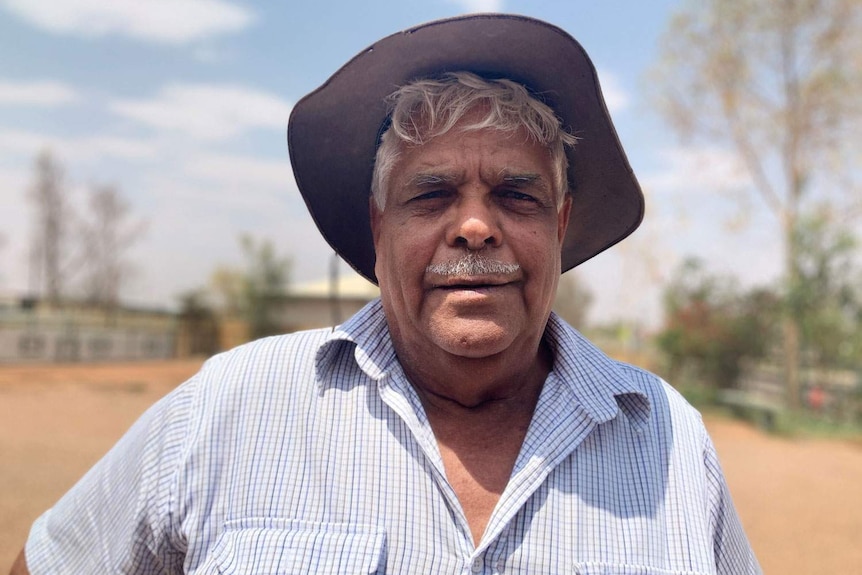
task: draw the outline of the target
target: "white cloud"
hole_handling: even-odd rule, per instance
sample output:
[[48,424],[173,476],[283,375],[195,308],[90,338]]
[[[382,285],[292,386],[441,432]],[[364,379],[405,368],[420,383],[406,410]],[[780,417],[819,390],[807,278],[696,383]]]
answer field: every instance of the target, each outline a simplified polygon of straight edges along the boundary
[[202,45],[194,48],[192,54],[195,59],[201,63],[213,65],[231,61],[235,58],[233,53],[224,49],[210,45]]
[[750,179],[736,156],[726,149],[711,147],[672,147],[659,152],[665,166],[657,172],[639,178],[645,187],[656,193],[706,194],[721,191],[732,191],[750,185]]
[[78,100],[79,96],[75,89],[62,83],[53,81],[42,81],[22,82],[0,81],[0,106],[7,105],[51,107],[56,107],[72,103]]
[[96,136],[76,139],[74,146],[68,153],[71,157],[92,158],[109,157],[118,159],[135,160],[148,160],[156,158],[158,154],[158,147],[150,141],[108,136]]
[[0,151],[4,152],[4,155],[15,154],[27,156],[32,156],[40,150],[44,148],[53,148],[62,139],[56,136],[17,130],[0,130]]
[[[30,184],[30,175],[26,170],[19,168],[9,168],[0,166],[0,205],[4,205],[4,212],[9,207],[14,205],[16,200],[23,198],[24,192]],[[5,229],[5,224],[10,224],[17,223],[17,220],[7,220],[4,216],[4,224],[0,229]]]
[[148,160],[156,157],[158,151],[156,145],[150,141],[108,136],[68,137],[32,132],[0,129],[0,152],[35,158],[36,154],[46,149],[52,150],[64,161],[81,161],[107,158],[131,160]]
[[27,192],[31,185],[31,175],[27,169],[19,167],[11,168],[0,166],[0,237],[0,294],[24,293],[27,287],[28,262],[27,257],[29,239],[30,207],[27,201]]
[[608,109],[612,114],[620,112],[628,107],[630,100],[628,95],[623,88],[617,76],[606,70],[598,70],[602,93]]
[[[304,207],[289,175],[279,173],[288,163],[269,162],[240,157],[203,155],[182,160],[182,165],[192,172],[204,171],[207,178],[191,179],[185,174],[172,172],[157,175],[145,182],[148,198],[145,216],[151,225],[138,250],[140,267],[144,272],[135,286],[131,286],[126,295],[132,301],[160,303],[172,302],[176,294],[205,283],[216,266],[241,264],[242,259],[237,240],[243,232],[273,241],[279,253],[292,256],[293,262],[291,273],[294,282],[326,277],[331,249],[325,244]],[[261,169],[269,174],[256,181],[253,172]],[[217,159],[225,166],[218,168]]]
[[460,6],[462,11],[468,13],[491,12],[500,12],[504,11],[504,0],[448,0],[448,3]]
[[291,169],[286,156],[281,160],[264,160],[256,158],[225,155],[219,154],[203,154],[190,158],[184,165],[186,172],[197,179],[221,183],[222,185],[234,187],[247,187],[251,189],[263,189],[284,191],[288,188],[293,180]]
[[52,32],[87,37],[98,37],[110,35],[127,36],[149,42],[169,44],[181,44],[206,38],[219,34],[239,31],[250,25],[254,18],[251,12],[242,6],[222,0],[0,0],[8,10],[35,26]]
[[229,85],[174,85],[164,88],[155,98],[147,100],[119,100],[110,105],[111,111],[130,120],[136,121],[157,129],[182,133],[201,140],[214,141],[226,140],[248,129],[257,128],[285,129],[291,108],[290,103],[276,96],[246,87]]

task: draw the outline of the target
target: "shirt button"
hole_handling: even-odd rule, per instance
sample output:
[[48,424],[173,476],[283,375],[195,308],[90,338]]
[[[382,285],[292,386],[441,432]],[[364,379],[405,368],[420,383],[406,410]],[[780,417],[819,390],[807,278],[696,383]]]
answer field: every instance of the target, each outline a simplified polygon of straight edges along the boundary
[[471,569],[474,573],[478,573],[482,571],[483,566],[483,562],[481,558],[479,557],[478,557],[473,560],[471,565]]

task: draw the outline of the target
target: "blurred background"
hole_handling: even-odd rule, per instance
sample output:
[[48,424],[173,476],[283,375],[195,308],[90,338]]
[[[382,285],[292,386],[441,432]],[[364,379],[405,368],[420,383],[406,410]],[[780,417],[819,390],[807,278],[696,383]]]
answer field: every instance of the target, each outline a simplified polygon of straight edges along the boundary
[[[647,367],[668,379],[705,413],[749,533],[767,572],[859,572],[862,554],[852,542],[862,528],[862,257],[862,4],[857,0],[659,0],[644,2],[561,0],[393,0],[272,3],[259,0],[0,0],[0,447],[11,456],[0,470],[0,537],[11,547],[0,549],[0,572],[26,537],[27,525],[81,474],[147,405],[190,374],[209,355],[256,337],[341,322],[378,293],[335,256],[316,231],[293,181],[284,137],[292,104],[325,81],[339,66],[380,37],[428,20],[470,12],[501,11],[530,15],[555,23],[578,39],[595,62],[609,111],[648,201],[645,221],[631,238],[563,276],[555,309],[613,356]],[[46,482],[39,493],[22,492],[39,476]]]

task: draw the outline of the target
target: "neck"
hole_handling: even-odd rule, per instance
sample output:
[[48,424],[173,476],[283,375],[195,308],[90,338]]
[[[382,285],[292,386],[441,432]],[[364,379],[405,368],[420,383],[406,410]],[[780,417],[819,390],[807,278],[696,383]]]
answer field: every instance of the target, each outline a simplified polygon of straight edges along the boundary
[[535,348],[525,353],[511,351],[484,358],[466,358],[449,354],[432,362],[426,356],[419,362],[406,350],[397,350],[402,365],[409,380],[416,390],[427,410],[463,415],[477,415],[511,407],[532,412],[553,362],[552,354],[545,342],[541,342]]

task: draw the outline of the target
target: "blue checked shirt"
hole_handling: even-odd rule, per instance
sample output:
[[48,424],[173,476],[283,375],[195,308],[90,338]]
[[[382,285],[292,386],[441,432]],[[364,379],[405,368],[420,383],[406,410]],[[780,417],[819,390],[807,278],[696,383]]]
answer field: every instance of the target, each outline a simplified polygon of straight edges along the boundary
[[609,359],[554,315],[545,334],[556,356],[512,475],[478,546],[474,545],[465,515],[446,477],[438,447],[419,400],[397,360],[379,301],[373,302],[341,327],[269,338],[212,358],[196,375],[150,409],[125,436],[65,497],[35,522],[25,550],[31,573],[181,573],[258,575],[304,573],[669,575],[742,574],[760,572],[735,512],[711,442],[698,415],[675,391],[651,374]]

